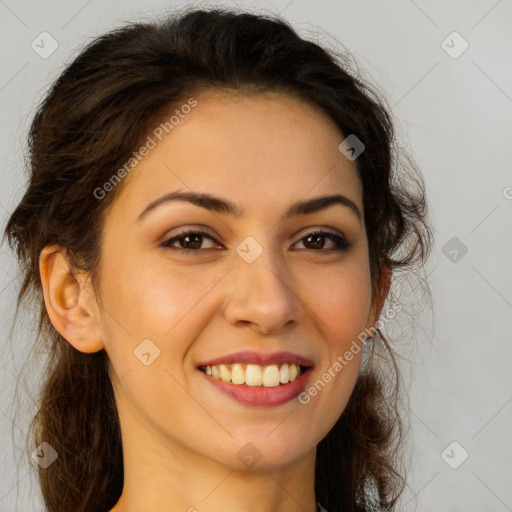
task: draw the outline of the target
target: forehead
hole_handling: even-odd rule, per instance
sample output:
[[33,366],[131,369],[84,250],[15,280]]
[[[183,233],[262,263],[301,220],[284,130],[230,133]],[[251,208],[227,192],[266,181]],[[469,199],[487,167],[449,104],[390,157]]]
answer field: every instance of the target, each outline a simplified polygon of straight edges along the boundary
[[[345,158],[338,148],[344,136],[331,118],[319,109],[296,98],[280,93],[263,93],[243,94],[212,90],[194,96],[197,105],[175,117],[172,129],[159,140],[154,137],[155,144],[133,169],[116,202],[119,208],[142,210],[146,204],[162,194],[176,189],[213,193],[230,199],[243,206],[244,211],[263,209],[265,205],[284,205],[301,198],[336,192],[342,193],[362,206],[361,184],[354,163]],[[180,106],[176,106],[155,123],[155,128],[169,120]]]

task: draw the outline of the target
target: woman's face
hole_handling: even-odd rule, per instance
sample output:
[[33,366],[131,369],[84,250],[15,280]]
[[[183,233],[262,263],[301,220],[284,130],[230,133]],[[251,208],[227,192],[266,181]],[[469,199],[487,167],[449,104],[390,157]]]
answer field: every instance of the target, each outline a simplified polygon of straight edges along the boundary
[[[195,97],[197,104],[133,169],[105,220],[100,277],[103,304],[99,324],[109,358],[124,440],[144,438],[144,446],[155,446],[176,458],[197,457],[232,468],[258,467],[267,469],[289,464],[310,454],[343,412],[360,371],[361,352],[354,353],[350,362],[344,356],[364,329],[373,325],[377,319],[372,313],[368,251],[363,214],[362,189],[354,164],[337,149],[344,137],[329,118],[301,101],[280,95],[233,96],[210,92]],[[212,196],[200,205],[181,199],[159,201],[162,197],[175,192]],[[347,199],[324,206],[310,200],[334,195]],[[292,382],[284,383],[294,374],[291,363],[310,367]],[[322,377],[316,393],[306,393]],[[187,236],[183,231],[206,233]],[[336,236],[350,244],[346,249]],[[238,384],[222,380],[231,376]],[[310,207],[296,208],[306,202]]]

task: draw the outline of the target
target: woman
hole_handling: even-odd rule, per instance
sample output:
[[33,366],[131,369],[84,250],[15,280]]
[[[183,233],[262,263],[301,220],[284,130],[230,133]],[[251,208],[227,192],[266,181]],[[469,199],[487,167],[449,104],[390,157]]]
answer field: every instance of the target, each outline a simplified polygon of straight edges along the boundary
[[[39,463],[39,480],[47,511],[140,511],[360,511],[393,509],[405,485],[399,454],[403,435],[397,407],[399,374],[389,395],[389,375],[397,371],[394,354],[380,328],[402,305],[390,304],[391,315],[381,316],[394,274],[425,262],[432,242],[421,176],[397,148],[390,115],[370,87],[347,71],[343,58],[301,38],[282,18],[199,8],[159,22],[130,24],[96,39],[61,74],[37,112],[30,130],[31,177],[27,192],[7,223],[6,234],[25,271],[18,304],[31,293],[40,298],[40,328],[50,354],[37,415],[33,420],[32,458]],[[388,349],[388,368],[380,366],[377,352]]]

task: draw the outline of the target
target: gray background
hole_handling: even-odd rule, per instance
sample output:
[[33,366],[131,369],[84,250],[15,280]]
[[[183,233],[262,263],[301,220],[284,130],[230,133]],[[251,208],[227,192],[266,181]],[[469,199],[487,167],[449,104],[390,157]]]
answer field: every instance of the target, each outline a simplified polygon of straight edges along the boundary
[[[226,2],[222,4],[280,12],[304,34],[319,34],[320,40],[334,45],[331,35],[352,51],[364,71],[384,90],[405,145],[410,147],[425,177],[437,242],[426,270],[433,300],[419,308],[421,286],[402,295],[417,324],[410,329],[405,318],[383,330],[390,333],[398,327],[397,348],[403,355],[402,368],[411,399],[403,406],[410,418],[410,437],[408,453],[408,483],[399,510],[501,512],[512,511],[512,444],[510,437],[512,418],[512,379],[510,369],[512,318],[512,177],[510,152],[512,129],[512,7],[510,0],[434,1],[407,0],[376,1],[277,0],[273,2]],[[125,21],[161,13],[181,3],[151,0],[28,1],[0,0],[1,79],[0,88],[2,183],[0,193],[2,227],[24,190],[23,149],[28,123],[41,96],[84,42]],[[2,333],[2,351],[0,419],[2,464],[0,468],[0,511],[42,511],[37,485],[27,464],[20,460],[31,402],[27,392],[37,390],[38,366],[30,368],[16,390],[16,378],[34,339],[33,326],[29,317],[16,325],[11,342],[8,338],[19,282],[15,259],[4,244],[0,253],[0,290]],[[30,45],[45,30],[58,42],[57,51],[43,59]],[[455,30],[470,46],[459,56],[463,41],[452,36],[443,42]],[[470,455],[463,463],[464,450]],[[462,255],[462,243],[468,251]]]

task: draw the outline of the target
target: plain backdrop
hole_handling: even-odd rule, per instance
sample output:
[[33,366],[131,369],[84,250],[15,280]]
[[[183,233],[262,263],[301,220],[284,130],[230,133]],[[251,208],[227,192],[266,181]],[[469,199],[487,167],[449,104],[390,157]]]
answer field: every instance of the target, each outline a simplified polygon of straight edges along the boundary
[[[404,354],[402,365],[410,400],[404,407],[410,420],[407,486],[399,510],[425,512],[512,512],[512,442],[510,436],[512,420],[511,334],[512,330],[512,169],[511,163],[512,109],[512,3],[508,0],[422,1],[403,0],[377,1],[277,0],[261,2],[224,2],[220,4],[281,13],[304,35],[332,45],[337,40],[354,54],[362,70],[382,89],[393,112],[402,141],[412,152],[425,177],[436,241],[426,272],[433,300],[421,303],[421,286],[403,293],[405,310],[410,305],[412,329],[400,322],[388,329],[403,333],[397,344]],[[22,195],[26,184],[24,160],[26,132],[35,108],[44,93],[81,46],[95,36],[127,21],[159,15],[181,3],[158,0],[44,0],[0,0],[1,73],[0,77],[1,155],[0,213],[3,225]],[[30,369],[31,390],[20,383],[15,398],[16,379],[35,338],[33,321],[21,319],[8,340],[19,283],[16,261],[4,243],[0,253],[1,346],[2,350],[0,421],[0,512],[43,510],[34,474],[23,458],[23,440],[28,428],[28,416],[22,411],[31,404],[27,391],[37,391],[38,367]],[[51,55],[42,55],[32,48],[46,31],[59,45]]]

